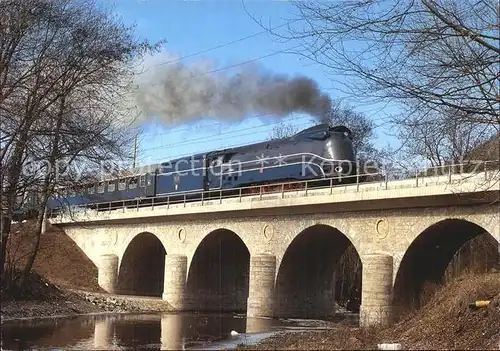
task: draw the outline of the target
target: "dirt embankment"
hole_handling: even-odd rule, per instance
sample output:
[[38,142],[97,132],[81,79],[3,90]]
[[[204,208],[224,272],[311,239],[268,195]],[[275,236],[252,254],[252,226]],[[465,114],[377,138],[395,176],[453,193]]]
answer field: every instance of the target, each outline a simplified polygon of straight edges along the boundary
[[[76,244],[73,240],[57,227],[50,227],[41,237],[40,245],[33,268],[34,272],[45,278],[49,282],[61,288],[77,288],[88,291],[99,292],[104,292],[99,286],[97,280],[97,274],[98,270],[96,266]],[[34,221],[30,221],[20,224],[14,224],[8,249],[8,260],[10,264],[21,269],[24,267],[27,256],[32,250],[35,239],[33,235]]]
[[104,297],[92,292],[87,293],[79,292],[75,292],[57,287],[40,276],[36,273],[32,273],[27,284],[27,288],[23,290],[23,297],[2,296],[2,320],[24,318],[72,315],[92,313],[115,312],[121,312],[135,310],[126,303],[111,297]]
[[[420,310],[415,312],[391,327],[383,329],[370,329],[366,330],[342,324],[328,331],[312,332],[284,332],[265,340],[254,346],[243,346],[239,349],[302,350],[310,349],[331,350],[354,349],[377,349],[377,344],[386,343],[400,343],[403,349],[479,349],[500,350],[500,273],[493,273],[477,276],[464,277],[446,286],[441,287],[427,305]],[[477,300],[491,300],[488,307],[476,309],[470,308],[468,304]]]

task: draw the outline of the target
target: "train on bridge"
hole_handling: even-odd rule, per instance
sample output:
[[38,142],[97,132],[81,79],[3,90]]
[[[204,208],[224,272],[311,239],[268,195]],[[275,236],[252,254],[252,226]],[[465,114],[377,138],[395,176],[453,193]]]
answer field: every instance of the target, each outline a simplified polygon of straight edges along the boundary
[[48,211],[56,212],[65,207],[87,207],[94,208],[105,202],[110,207],[151,202],[153,198],[158,202],[163,198],[179,196],[192,200],[204,195],[209,199],[211,194],[230,191],[229,189],[247,188],[256,185],[271,186],[278,183],[295,183],[307,180],[334,179],[337,184],[356,181],[356,158],[351,130],[344,126],[332,126],[325,123],[305,129],[292,136],[248,145],[201,153],[123,172],[117,176],[101,178],[93,182],[83,183],[60,189],[47,203]]

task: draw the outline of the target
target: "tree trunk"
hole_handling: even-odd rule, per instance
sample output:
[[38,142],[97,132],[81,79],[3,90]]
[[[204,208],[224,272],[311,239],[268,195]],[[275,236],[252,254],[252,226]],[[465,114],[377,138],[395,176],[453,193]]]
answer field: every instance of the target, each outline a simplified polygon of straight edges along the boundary
[[1,222],[1,247],[0,266],[3,275],[5,263],[9,238],[12,222],[12,213],[15,206],[17,193],[19,186],[18,184],[22,171],[23,156],[25,151],[28,138],[28,134],[29,128],[25,128],[23,133],[20,134],[21,138],[16,144],[12,157],[7,168],[6,176],[8,184],[5,192],[2,191],[2,198],[6,199],[5,203],[1,205],[5,210],[6,213],[2,213]]
[[51,168],[48,170],[43,182],[41,205],[40,211],[37,220],[37,224],[35,228],[35,232],[36,238],[34,246],[29,256],[21,277],[20,286],[23,286],[32,268],[39,250],[43,224],[48,199],[53,192],[57,179],[55,179],[56,175],[55,165],[59,155],[59,144],[61,135],[60,133],[64,117],[65,103],[66,99],[64,93],[61,99],[60,108],[57,117],[56,125],[54,131],[54,138],[49,156],[49,164]]

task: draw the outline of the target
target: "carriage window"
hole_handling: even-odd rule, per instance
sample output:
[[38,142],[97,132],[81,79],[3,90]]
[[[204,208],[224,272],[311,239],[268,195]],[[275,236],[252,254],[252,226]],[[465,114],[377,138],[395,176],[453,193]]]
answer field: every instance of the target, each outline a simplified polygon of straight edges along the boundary
[[118,190],[120,190],[121,191],[126,189],[126,179],[120,179],[118,185]]
[[115,182],[113,181],[109,181],[108,184],[108,192],[112,192],[115,191],[116,185],[115,187]]
[[129,185],[129,189],[135,189],[137,186],[137,177],[132,177],[134,178],[130,178]]
[[87,188],[88,195],[89,194],[93,194],[95,190],[95,186],[93,183],[91,186],[90,184]]
[[98,193],[103,193],[105,188],[105,182],[100,182],[98,185]]
[[139,184],[140,187],[145,187],[145,175],[141,175],[140,177]]

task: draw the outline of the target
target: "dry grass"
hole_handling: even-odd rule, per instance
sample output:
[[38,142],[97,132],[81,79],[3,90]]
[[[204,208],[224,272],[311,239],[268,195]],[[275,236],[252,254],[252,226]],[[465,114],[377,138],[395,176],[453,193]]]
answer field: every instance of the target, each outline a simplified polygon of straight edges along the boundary
[[[324,350],[377,349],[377,343],[401,343],[404,349],[488,349],[496,350],[500,349],[500,273],[495,273],[464,277],[448,285],[438,288],[435,294],[427,305],[390,328],[364,330],[346,325],[339,325],[335,329],[326,331],[294,333],[285,332],[272,337],[255,346],[247,346],[241,345],[239,349],[302,350],[309,350],[313,349]],[[477,300],[488,300],[492,298],[492,303],[486,308],[476,310],[469,308],[468,304]]]
[[[408,348],[417,349],[500,349],[500,274],[495,273],[472,276],[466,276],[458,279],[454,282],[439,288],[435,294],[425,306],[397,324],[392,328],[381,333],[382,338],[392,335],[397,335],[399,341]],[[469,308],[468,304],[477,300],[493,300],[489,307],[476,310]]]

